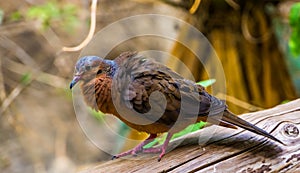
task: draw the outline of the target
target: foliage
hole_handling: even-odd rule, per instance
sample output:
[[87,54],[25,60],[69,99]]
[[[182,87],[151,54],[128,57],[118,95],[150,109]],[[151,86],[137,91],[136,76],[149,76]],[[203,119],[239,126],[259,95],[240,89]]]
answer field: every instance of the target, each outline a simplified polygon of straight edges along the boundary
[[88,111],[90,114],[91,115],[100,122],[103,122],[103,119],[104,113],[103,113],[99,111],[97,111],[91,108],[88,108]]
[[10,16],[10,21],[17,21],[21,20],[22,16],[23,15],[19,12],[21,11],[17,11],[13,12]]
[[289,44],[290,49],[293,56],[299,56],[300,54],[300,3],[295,3],[291,8],[289,16],[289,20],[291,28],[292,28],[292,32],[290,37]]
[[206,80],[198,82],[196,83],[204,87],[206,87],[210,86],[216,82],[216,80],[214,79],[210,79]]
[[289,100],[285,100],[281,102],[281,104],[285,104],[291,101]]
[[[174,134],[172,137],[172,139],[173,139],[183,136],[187,134],[198,130],[203,128],[206,124],[205,122],[199,122],[195,124],[192,124],[187,127],[183,130],[179,132]],[[144,146],[144,148],[150,148],[157,144],[162,144],[165,140],[167,135],[165,132],[163,135],[158,138],[155,139],[155,140]]]
[[[55,1],[51,1],[41,5],[31,6],[27,11],[25,15],[25,18],[31,20],[36,20],[40,22],[41,24],[42,29],[46,29],[54,22],[56,22],[60,27],[66,29],[64,30],[68,31],[72,30],[75,26],[79,24],[79,21],[76,15],[78,10],[76,6],[72,4],[59,4],[59,3]],[[18,14],[17,12],[15,15]]]
[[1,25],[4,17],[4,13],[2,9],[0,9],[0,25]]
[[31,73],[26,73],[22,75],[21,79],[21,83],[25,85],[29,84],[31,80],[32,76]]

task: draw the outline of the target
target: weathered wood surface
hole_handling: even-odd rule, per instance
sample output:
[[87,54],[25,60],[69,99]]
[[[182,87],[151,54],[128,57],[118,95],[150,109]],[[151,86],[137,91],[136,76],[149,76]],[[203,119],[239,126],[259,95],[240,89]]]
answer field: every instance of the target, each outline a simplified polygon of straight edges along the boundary
[[[111,172],[232,172],[300,172],[300,139],[299,135],[300,123],[300,99],[299,99],[286,104],[277,106],[271,109],[258,112],[241,115],[241,117],[253,123],[269,132],[276,137],[284,142],[286,145],[279,144],[241,129],[236,130],[215,126],[211,126],[197,132],[189,134],[181,146],[171,151],[163,158],[161,162],[157,162],[158,155],[140,154],[136,157],[129,157],[101,163],[97,166],[82,171],[82,173]],[[199,137],[212,136],[207,143],[198,145]],[[290,132],[288,136],[285,130],[288,124],[293,128],[289,128]],[[175,140],[170,146],[176,144]]]

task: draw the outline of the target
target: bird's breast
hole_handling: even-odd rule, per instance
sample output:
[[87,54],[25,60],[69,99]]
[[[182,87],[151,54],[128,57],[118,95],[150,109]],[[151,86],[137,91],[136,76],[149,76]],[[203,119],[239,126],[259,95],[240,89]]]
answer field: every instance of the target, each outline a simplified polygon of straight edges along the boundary
[[82,90],[84,97],[84,98],[88,106],[89,106],[96,110],[99,110],[104,113],[112,114],[116,114],[116,111],[113,105],[112,99],[111,96],[111,88],[112,80],[107,78],[96,78],[88,82],[83,83],[82,88],[81,86]]

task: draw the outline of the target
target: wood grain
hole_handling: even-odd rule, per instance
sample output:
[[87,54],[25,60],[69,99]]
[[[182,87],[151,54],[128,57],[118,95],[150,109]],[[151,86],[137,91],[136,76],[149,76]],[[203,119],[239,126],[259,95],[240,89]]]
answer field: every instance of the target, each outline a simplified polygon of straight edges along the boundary
[[300,172],[300,139],[299,135],[293,136],[286,134],[285,129],[287,124],[299,131],[300,127],[300,99],[281,105],[277,106],[273,108],[253,113],[245,114],[241,115],[241,117],[272,133],[275,137],[283,141],[286,145],[279,144],[241,129],[236,130],[215,126],[210,126],[198,131],[185,136],[185,140],[179,139],[172,142],[168,148],[178,145],[180,146],[171,151],[163,158],[161,162],[157,162],[158,155],[139,154],[137,157],[128,157],[111,161],[107,161],[96,166],[82,171],[82,173],[111,172],[244,172]]

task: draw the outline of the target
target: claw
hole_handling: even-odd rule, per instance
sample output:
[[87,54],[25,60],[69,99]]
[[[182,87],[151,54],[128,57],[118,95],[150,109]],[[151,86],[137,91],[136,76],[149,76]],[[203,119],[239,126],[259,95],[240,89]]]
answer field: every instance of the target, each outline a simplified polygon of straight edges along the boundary
[[166,150],[169,142],[173,134],[174,133],[168,133],[168,134],[164,143],[161,147],[157,148],[151,148],[145,149],[144,148],[143,153],[154,153],[161,152],[158,159],[158,161],[159,163],[166,153]]
[[136,153],[132,153],[130,154],[134,157],[137,157],[139,155]]
[[135,157],[138,155],[136,154],[143,151],[143,146],[144,146],[149,143],[153,141],[156,137],[158,135],[154,134],[150,134],[150,136],[144,141],[134,148],[128,151],[124,152],[112,157],[112,160],[115,159],[129,155],[131,155]]
[[160,162],[162,158],[165,154],[165,150],[166,149],[162,148],[162,151],[160,155],[159,154],[158,162]]
[[129,155],[136,156],[138,152],[149,153],[156,153],[161,152],[158,159],[158,162],[161,161],[162,157],[165,155],[168,144],[173,134],[174,133],[168,133],[168,134],[164,143],[161,147],[157,148],[151,148],[143,149],[143,145],[144,146],[150,142],[154,140],[157,135],[151,134],[147,139],[137,146],[131,150],[124,152],[112,157],[112,160],[115,159]]
[[112,156],[111,160],[113,160],[119,158],[118,156]]

